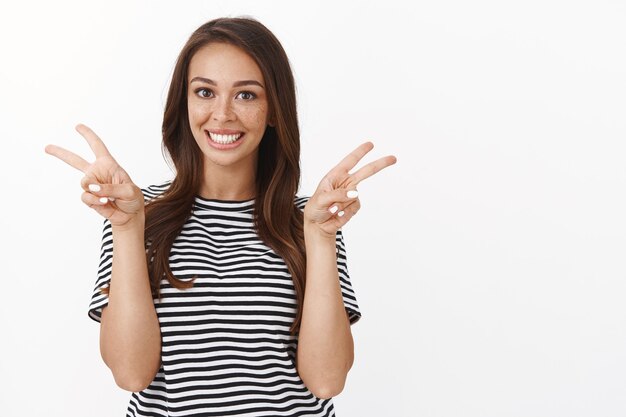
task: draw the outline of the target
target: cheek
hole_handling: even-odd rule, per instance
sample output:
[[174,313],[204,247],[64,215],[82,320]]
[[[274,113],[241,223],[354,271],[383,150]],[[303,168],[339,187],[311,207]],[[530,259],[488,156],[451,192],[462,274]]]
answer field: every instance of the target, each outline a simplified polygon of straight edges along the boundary
[[205,106],[201,105],[190,100],[187,103],[189,120],[193,125],[193,122],[201,122],[205,118],[209,111]]
[[267,123],[267,105],[259,105],[257,106],[251,106],[245,109],[242,115],[249,124],[260,128],[264,129]]

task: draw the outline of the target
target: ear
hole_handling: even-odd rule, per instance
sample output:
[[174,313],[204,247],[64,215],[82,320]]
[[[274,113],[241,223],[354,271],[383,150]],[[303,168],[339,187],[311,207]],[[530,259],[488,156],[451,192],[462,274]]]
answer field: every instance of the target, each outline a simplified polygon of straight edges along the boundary
[[275,118],[273,113],[271,113],[268,117],[268,119],[267,124],[271,127],[275,127]]

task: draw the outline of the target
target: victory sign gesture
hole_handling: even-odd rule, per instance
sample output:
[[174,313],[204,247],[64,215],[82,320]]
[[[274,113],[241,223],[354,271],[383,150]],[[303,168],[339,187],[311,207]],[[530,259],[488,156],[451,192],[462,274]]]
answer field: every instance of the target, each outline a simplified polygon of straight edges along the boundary
[[349,154],[337,165],[328,172],[321,181],[316,190],[305,206],[304,215],[305,228],[311,229],[312,227],[328,238],[335,239],[336,232],[348,222],[360,208],[361,204],[358,198],[357,186],[360,182],[387,167],[396,163],[396,156],[390,155],[369,163],[353,173],[349,173],[366,154],[372,150],[374,146],[372,142],[367,142],[362,144]]
[[56,145],[46,145],[45,152],[56,157],[85,174],[81,181],[81,186],[84,191],[81,198],[84,203],[105,218],[109,219],[113,226],[123,227],[136,219],[143,219],[144,213],[144,199],[141,190],[132,181],[127,173],[115,160],[109,152],[104,143],[89,127],[79,123],[75,128],[87,141],[96,158],[94,162],[90,163],[74,153]]

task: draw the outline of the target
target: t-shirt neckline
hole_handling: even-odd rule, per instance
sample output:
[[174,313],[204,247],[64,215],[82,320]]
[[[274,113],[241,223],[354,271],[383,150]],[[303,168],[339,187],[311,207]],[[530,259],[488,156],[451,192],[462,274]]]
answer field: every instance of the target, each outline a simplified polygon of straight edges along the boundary
[[195,197],[196,201],[208,203],[213,203],[234,204],[243,204],[253,202],[255,201],[255,198],[248,199],[244,200],[236,200],[216,199],[212,199],[201,197],[200,195],[196,195]]
[[243,200],[236,200],[214,199],[205,198],[198,195],[196,195],[194,201],[194,206],[198,209],[202,210],[202,209],[214,211],[219,211],[223,210],[231,212],[241,211],[242,212],[248,212],[254,208],[255,198]]

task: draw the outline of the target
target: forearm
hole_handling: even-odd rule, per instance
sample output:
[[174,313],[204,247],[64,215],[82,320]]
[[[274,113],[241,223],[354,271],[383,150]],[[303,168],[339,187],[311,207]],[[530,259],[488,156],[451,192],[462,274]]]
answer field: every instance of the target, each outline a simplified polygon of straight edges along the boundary
[[112,371],[117,384],[121,387],[130,391],[139,391],[151,382],[160,365],[161,338],[159,325],[153,301],[149,282],[144,241],[144,221],[141,219],[133,224],[121,229],[113,227],[113,258],[108,306],[103,309],[101,324],[100,345],[102,357],[107,365]]
[[305,238],[307,262],[306,273],[306,285],[302,319],[299,335],[297,358],[298,371],[305,384],[317,397],[326,398],[336,395],[343,389],[347,374],[353,362],[353,341],[348,318],[343,302],[337,267],[335,238],[324,236],[305,227]]

